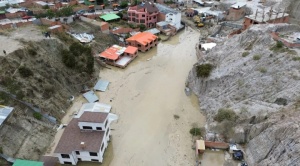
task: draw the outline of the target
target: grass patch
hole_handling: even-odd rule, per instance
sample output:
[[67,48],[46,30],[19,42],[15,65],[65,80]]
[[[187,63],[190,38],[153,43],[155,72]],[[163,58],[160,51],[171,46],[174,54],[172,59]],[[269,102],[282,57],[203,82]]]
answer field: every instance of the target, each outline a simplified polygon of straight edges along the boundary
[[247,52],[243,52],[242,55],[242,57],[245,57],[249,55],[251,53]]
[[206,63],[208,64],[203,64],[196,66],[197,77],[199,78],[200,77],[205,78],[209,77],[211,72],[213,69],[213,65],[211,64]]
[[195,127],[191,128],[189,132],[190,132],[191,135],[196,136],[202,136],[204,132],[203,129]]
[[258,68],[258,72],[259,71],[262,73],[266,73],[267,71],[267,69],[263,67],[259,67],[261,68]]
[[219,109],[217,114],[215,115],[214,120],[219,121],[217,122],[221,122],[225,120],[231,121],[235,122],[238,117],[234,111],[230,109],[222,108],[220,109]]
[[37,112],[34,112],[33,115],[34,118],[38,120],[41,120],[42,118],[42,114]]
[[293,57],[292,60],[295,61],[300,61],[300,57]]
[[253,60],[260,60],[261,59],[261,55],[254,55],[253,58]]

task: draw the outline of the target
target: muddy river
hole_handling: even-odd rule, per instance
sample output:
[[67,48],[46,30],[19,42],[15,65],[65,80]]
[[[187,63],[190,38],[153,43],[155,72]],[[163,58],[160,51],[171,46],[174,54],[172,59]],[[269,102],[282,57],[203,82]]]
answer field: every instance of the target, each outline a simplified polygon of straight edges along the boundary
[[[118,166],[192,166],[196,164],[195,150],[193,150],[194,140],[188,131],[194,126],[203,127],[205,123],[205,118],[199,110],[198,99],[195,95],[186,96],[184,91],[185,85],[185,81],[192,66],[196,62],[195,45],[198,41],[199,33],[190,29],[184,30],[166,42],[162,42],[155,48],[146,53],[139,53],[138,57],[125,69],[114,68],[101,70],[99,77],[111,82],[107,91],[97,93],[100,98],[100,102],[107,103],[112,105],[112,113],[119,115],[119,121],[112,123],[112,140],[106,153],[104,165]],[[79,166],[91,166],[100,164],[80,163]],[[205,162],[210,166],[211,157],[204,157],[209,161]],[[222,165],[222,162],[213,162],[215,166]]]

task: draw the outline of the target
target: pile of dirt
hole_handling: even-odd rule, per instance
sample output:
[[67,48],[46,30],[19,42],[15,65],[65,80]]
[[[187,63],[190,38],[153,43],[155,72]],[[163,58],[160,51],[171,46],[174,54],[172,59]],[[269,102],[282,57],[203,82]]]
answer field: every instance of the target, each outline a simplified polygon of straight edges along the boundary
[[[214,118],[220,108],[233,110],[240,117],[234,122],[222,122],[224,133],[229,133],[232,129],[233,133],[228,137],[231,141],[243,143],[249,142],[247,153],[250,165],[254,165],[263,160],[266,161],[264,165],[271,165],[277,163],[277,160],[288,163],[292,163],[297,160],[297,156],[298,152],[294,154],[287,154],[290,158],[286,161],[283,154],[287,151],[278,141],[289,141],[285,134],[276,134],[276,132],[291,133],[295,132],[294,128],[286,128],[290,124],[285,123],[279,119],[275,120],[268,120],[270,114],[281,110],[298,102],[299,97],[300,73],[298,50],[289,49],[272,39],[270,32],[275,31],[281,34],[295,32],[300,30],[299,26],[284,24],[278,24],[274,25],[256,25],[239,35],[236,35],[216,47],[208,53],[203,56],[190,72],[187,82],[189,86],[197,95],[201,104],[201,109],[206,113],[209,126],[208,130],[214,130],[219,124],[214,121]],[[210,73],[198,67],[203,64],[211,64],[213,67]],[[277,137],[271,139],[269,135],[273,135]],[[261,152],[257,153],[258,148]],[[257,146],[262,146],[260,149]]]

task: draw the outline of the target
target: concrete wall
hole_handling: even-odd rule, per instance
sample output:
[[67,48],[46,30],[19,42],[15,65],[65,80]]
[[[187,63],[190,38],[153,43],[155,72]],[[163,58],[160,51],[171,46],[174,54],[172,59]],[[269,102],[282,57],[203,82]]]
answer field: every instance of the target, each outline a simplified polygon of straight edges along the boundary
[[246,12],[246,8],[244,7],[238,9],[232,8],[229,9],[229,13],[226,17],[226,20],[232,21],[236,21],[239,20],[244,17]]

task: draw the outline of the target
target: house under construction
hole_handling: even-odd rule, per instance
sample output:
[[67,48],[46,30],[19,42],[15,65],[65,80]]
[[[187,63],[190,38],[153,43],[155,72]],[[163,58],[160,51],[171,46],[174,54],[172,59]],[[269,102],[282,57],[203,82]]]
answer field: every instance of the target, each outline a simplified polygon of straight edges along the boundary
[[248,16],[246,16],[243,24],[243,28],[244,30],[248,28],[253,24],[264,24],[269,23],[273,24],[278,23],[288,23],[289,19],[289,14],[284,12],[286,11],[284,10],[283,12],[277,11],[276,11],[271,8],[269,11],[265,11],[265,9],[264,9],[261,11],[256,10],[255,14]]

